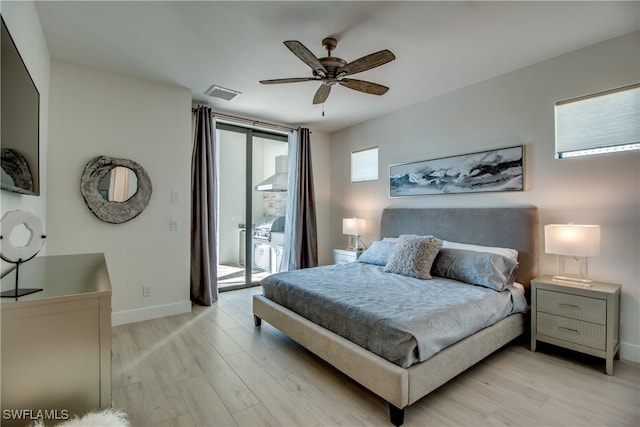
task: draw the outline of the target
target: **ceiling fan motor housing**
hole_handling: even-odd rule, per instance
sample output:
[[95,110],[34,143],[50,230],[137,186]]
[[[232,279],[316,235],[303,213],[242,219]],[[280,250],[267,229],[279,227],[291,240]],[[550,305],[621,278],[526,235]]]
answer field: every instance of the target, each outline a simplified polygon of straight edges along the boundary
[[[318,58],[327,71],[326,76],[329,78],[337,78],[338,70],[346,65],[348,62],[340,58],[334,57],[325,57],[321,58]],[[319,75],[314,70],[313,74],[316,76]]]

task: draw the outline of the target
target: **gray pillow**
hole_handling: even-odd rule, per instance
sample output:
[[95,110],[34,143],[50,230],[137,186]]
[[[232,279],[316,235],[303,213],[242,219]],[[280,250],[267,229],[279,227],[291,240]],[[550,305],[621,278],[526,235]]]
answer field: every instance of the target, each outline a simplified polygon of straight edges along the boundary
[[469,250],[441,248],[433,264],[431,272],[433,276],[443,277],[493,289],[497,291],[501,291],[506,287],[513,284],[516,276],[518,265],[516,261],[495,253],[479,252]]
[[359,262],[382,266],[386,265],[390,257],[396,246],[396,241],[390,241],[385,240],[381,241],[374,241],[369,248],[364,251],[358,259]]
[[435,258],[442,244],[441,240],[433,236],[401,236],[398,240],[395,248],[384,268],[384,271],[422,279],[431,279],[430,271]]

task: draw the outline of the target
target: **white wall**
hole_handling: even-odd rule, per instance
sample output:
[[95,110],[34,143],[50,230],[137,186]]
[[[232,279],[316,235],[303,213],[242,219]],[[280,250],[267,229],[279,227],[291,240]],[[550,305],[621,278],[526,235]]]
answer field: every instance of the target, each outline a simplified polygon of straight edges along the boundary
[[[32,196],[22,195],[4,190],[0,191],[0,206],[1,216],[10,211],[21,209],[33,212],[41,218],[47,225],[47,164],[49,107],[49,87],[50,57],[35,7],[32,1],[18,2],[6,2],[0,2],[0,10],[10,33],[35,84],[40,94],[40,115],[39,134],[40,152],[39,156],[40,190],[40,196]],[[4,272],[13,268],[13,264],[0,262],[0,270]],[[39,255],[47,254],[48,243],[47,241]],[[18,237],[17,241],[27,243]],[[20,232],[16,228],[16,233]]]
[[[190,90],[53,60],[51,66],[48,195],[48,254],[105,252],[112,284],[113,323],[118,324],[189,311],[190,220],[191,120],[191,94]],[[88,209],[80,192],[80,178],[88,161],[98,155],[132,159],[143,166],[151,179],[153,190],[149,204],[139,216],[123,224],[112,224],[101,221]],[[142,284],[152,284],[152,296],[142,297]],[[179,231],[170,231],[170,219],[178,219]],[[171,203],[171,191],[178,191],[180,203]]]
[[[590,275],[598,280],[622,284],[621,311],[621,354],[623,358],[640,361],[640,156],[638,152],[558,160],[554,160],[554,102],[560,100],[637,82],[640,74],[640,32],[632,34],[576,51],[451,93],[333,134],[331,140],[331,232],[333,247],[340,247],[345,243],[340,229],[341,217],[354,215],[368,219],[366,242],[379,238],[380,211],[386,207],[464,207],[530,204],[539,207],[540,274],[555,273],[555,257],[544,253],[542,229],[546,223],[599,223],[602,228],[602,255],[590,261]],[[524,143],[526,151],[526,192],[447,195],[389,199],[388,165],[468,153]],[[350,184],[350,151],[379,145],[380,181]]]

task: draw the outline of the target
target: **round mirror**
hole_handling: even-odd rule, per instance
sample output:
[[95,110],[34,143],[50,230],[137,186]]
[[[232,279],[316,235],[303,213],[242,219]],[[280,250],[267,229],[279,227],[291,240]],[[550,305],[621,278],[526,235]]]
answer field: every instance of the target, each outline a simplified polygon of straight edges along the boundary
[[94,214],[103,221],[113,223],[123,223],[136,217],[147,207],[152,191],[151,182],[146,172],[142,166],[132,160],[113,158],[105,156],[99,156],[90,160],[87,164],[81,180],[81,191],[87,205]]
[[124,202],[130,199],[137,191],[137,178],[135,172],[128,168],[121,166],[117,166],[112,169],[102,178],[98,184],[98,191],[105,201],[116,202]]

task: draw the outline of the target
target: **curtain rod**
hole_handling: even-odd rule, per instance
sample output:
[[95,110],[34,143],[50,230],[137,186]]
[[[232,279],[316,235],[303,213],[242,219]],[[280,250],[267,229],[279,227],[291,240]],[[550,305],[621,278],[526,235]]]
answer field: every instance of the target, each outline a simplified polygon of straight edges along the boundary
[[[242,117],[235,116],[224,113],[219,113],[212,110],[211,114],[213,118],[214,117],[218,117],[224,120],[228,120],[241,123],[246,123],[256,127],[260,127],[273,129],[278,130],[283,130],[287,132],[298,129],[287,126],[265,122],[260,121]],[[196,112],[198,108],[192,108],[192,113]]]

